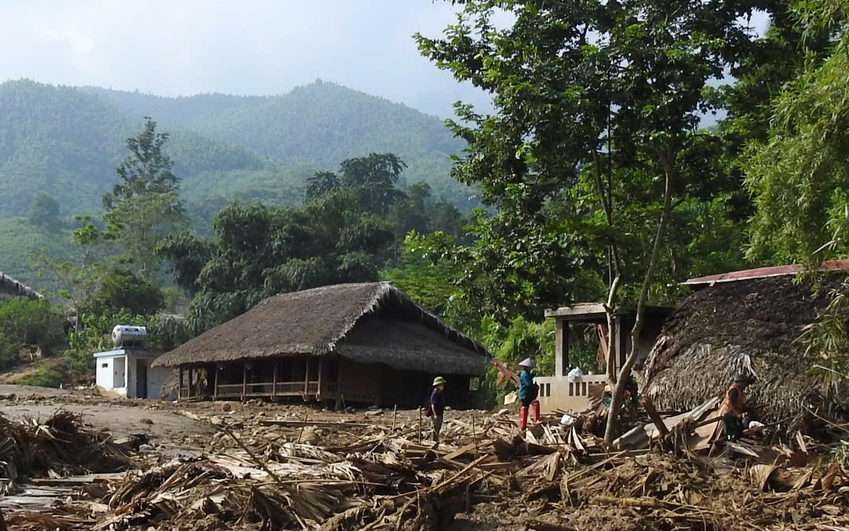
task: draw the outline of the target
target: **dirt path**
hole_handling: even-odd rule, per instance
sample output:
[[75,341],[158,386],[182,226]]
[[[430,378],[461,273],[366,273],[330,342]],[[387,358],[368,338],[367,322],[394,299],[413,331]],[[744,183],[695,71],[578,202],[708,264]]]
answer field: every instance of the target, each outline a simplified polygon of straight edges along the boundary
[[47,418],[60,409],[82,414],[84,421],[98,428],[106,429],[113,433],[115,437],[123,437],[133,433],[144,433],[155,443],[168,445],[179,444],[192,436],[209,436],[214,432],[214,428],[206,422],[199,422],[178,414],[176,409],[172,411],[155,408],[156,402],[151,401],[149,406],[140,405],[138,401],[126,402],[117,399],[113,400],[95,398],[86,400],[79,392],[66,390],[0,384],[0,413],[12,417],[26,417]]

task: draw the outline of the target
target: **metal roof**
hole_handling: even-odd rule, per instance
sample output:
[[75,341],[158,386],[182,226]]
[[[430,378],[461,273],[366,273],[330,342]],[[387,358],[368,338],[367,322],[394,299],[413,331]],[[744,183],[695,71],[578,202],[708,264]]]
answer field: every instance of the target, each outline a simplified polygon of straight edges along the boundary
[[[695,286],[737,281],[764,278],[778,276],[796,275],[803,270],[803,266],[795,264],[790,265],[767,267],[737,271],[701,277],[689,279],[683,283],[686,285]],[[817,269],[820,271],[840,271],[849,269],[849,259],[845,260],[834,260],[825,262]]]

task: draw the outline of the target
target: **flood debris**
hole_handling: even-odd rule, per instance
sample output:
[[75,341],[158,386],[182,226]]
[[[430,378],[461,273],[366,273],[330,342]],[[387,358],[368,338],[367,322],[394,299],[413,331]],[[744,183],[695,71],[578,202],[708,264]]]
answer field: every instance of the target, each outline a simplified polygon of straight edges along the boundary
[[[745,438],[734,444],[717,444],[714,403],[683,414],[664,417],[665,432],[650,418],[626,439],[632,443],[610,448],[576,424],[564,425],[555,417],[520,434],[513,418],[481,412],[453,412],[444,424],[440,447],[435,450],[426,427],[420,430],[415,411],[378,415],[336,413],[288,415],[285,407],[245,406],[222,415],[220,407],[179,406],[216,430],[216,436],[197,441],[196,451],[181,457],[145,452],[139,455],[135,444],[85,426],[79,417],[63,414],[44,422],[3,420],[19,451],[0,453],[20,471],[14,491],[0,500],[10,530],[48,529],[112,531],[207,530],[318,530],[322,531],[466,529],[480,522],[481,528],[553,531],[597,528],[610,530],[835,529],[849,526],[849,479],[839,464],[831,462],[818,442],[800,433],[787,438],[787,443],[767,445],[757,438]],[[68,453],[68,441],[85,451]],[[110,465],[98,469],[95,459]]]

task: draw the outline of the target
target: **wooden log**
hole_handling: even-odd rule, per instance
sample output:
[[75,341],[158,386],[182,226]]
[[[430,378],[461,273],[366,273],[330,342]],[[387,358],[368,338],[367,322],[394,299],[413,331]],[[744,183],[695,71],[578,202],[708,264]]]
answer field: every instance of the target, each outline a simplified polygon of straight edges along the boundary
[[640,399],[640,403],[647,413],[662,437],[666,437],[669,433],[668,429],[652,403],[650,397],[646,396],[642,396]]
[[569,526],[561,524],[554,524],[541,521],[537,519],[528,519],[525,523],[525,530],[540,531],[578,531],[578,527]]

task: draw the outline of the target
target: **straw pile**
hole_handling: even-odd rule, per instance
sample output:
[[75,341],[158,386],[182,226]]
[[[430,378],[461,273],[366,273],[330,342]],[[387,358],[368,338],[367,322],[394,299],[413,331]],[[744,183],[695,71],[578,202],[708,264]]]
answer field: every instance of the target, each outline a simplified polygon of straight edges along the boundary
[[478,524],[487,529],[532,529],[540,531],[587,529],[811,529],[833,529],[849,526],[849,483],[840,467],[818,457],[814,440],[798,434],[794,446],[762,446],[752,440],[722,449],[702,443],[699,434],[716,413],[703,407],[685,420],[672,422],[666,436],[646,430],[652,447],[611,452],[598,439],[549,421],[519,436],[512,417],[480,413],[453,413],[443,428],[444,444],[434,451],[418,424],[386,418],[369,422],[351,420],[314,422],[256,415],[245,418],[207,417],[220,434],[208,443],[212,451],[200,457],[171,459],[154,466],[93,482],[80,481],[75,493],[40,511],[5,511],[10,524],[21,530],[56,529],[110,531],[163,530],[316,530],[323,531],[468,529]]

